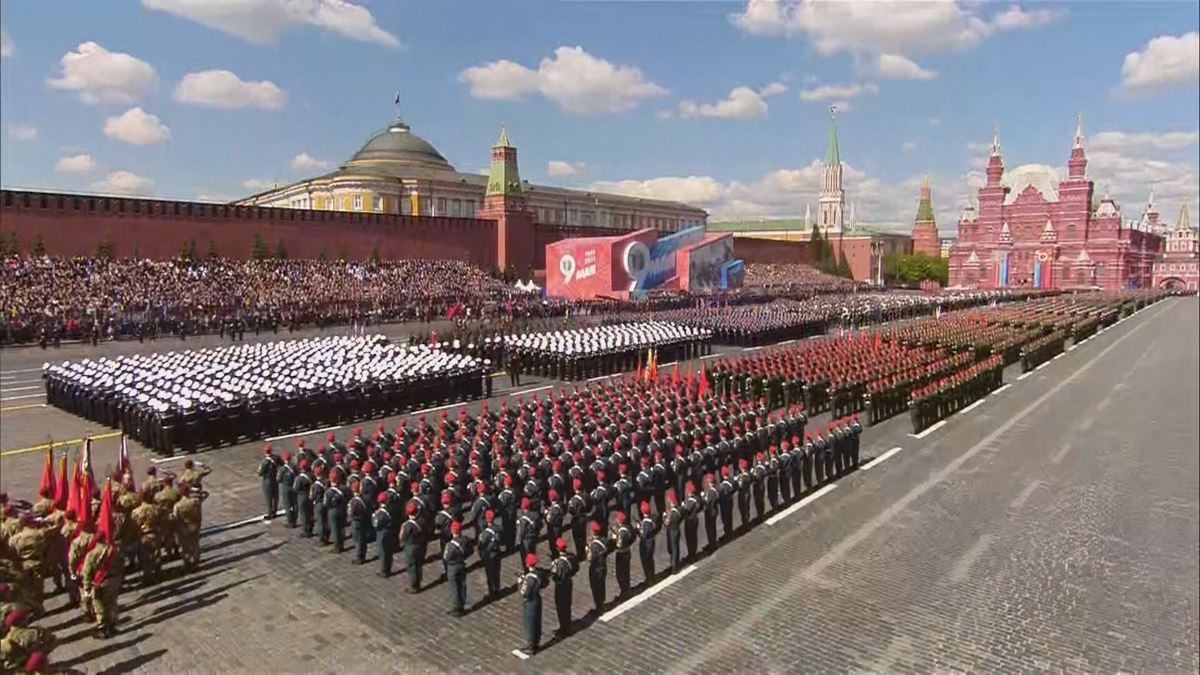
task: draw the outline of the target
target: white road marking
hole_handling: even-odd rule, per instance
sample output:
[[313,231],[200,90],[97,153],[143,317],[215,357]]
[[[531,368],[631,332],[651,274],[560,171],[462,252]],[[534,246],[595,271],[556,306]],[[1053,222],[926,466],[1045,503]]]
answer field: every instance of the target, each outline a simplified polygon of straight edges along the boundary
[[641,604],[661,591],[685,577],[697,568],[697,564],[693,564],[670,576],[611,610],[600,617],[600,621],[606,623],[627,611]]
[[1060,353],[1056,355],[1050,360],[1056,360],[1064,356],[1064,353]]
[[768,519],[765,524],[771,526],[786,518],[804,506],[812,502],[836,488],[836,484],[830,483],[808,496],[802,499],[795,504]]
[[311,430],[308,430],[264,439],[268,442],[271,442],[301,436],[336,430],[342,428],[340,425],[338,426],[334,426]]
[[1033,371],[1029,371],[1024,373],[1017,377],[1018,380],[1023,380],[1031,376]]
[[891,449],[867,463],[861,466],[859,470],[863,471],[868,470],[874,466],[884,461],[903,449],[898,446]]
[[745,348],[744,347],[743,352],[757,351],[763,348],[762,346],[756,346],[754,347]]
[[151,458],[151,462],[155,464],[159,464],[176,461],[183,460],[190,458],[190,456],[182,455],[175,456],[160,458]]
[[960,410],[958,414],[964,414],[969,412],[977,407],[983,403],[985,399],[980,399]]
[[1110,405],[1111,401],[1111,395],[1107,396],[1098,403],[1096,409],[1098,412],[1103,410]]
[[201,530],[201,536],[206,536],[219,533],[228,530],[236,528],[253,522],[258,521],[268,524],[273,521],[263,521],[263,516],[257,515],[240,521],[218,525],[211,526]]
[[1077,347],[1083,342],[1081,341],[1080,343],[1076,343],[1072,345],[1065,350],[1069,352],[1073,350]]
[[6,375],[18,373],[38,372],[42,372],[43,369],[39,367],[40,368],[22,369],[18,370],[4,371]]
[[1072,448],[1072,443],[1067,442],[1059,449],[1051,459],[1052,464],[1059,464],[1065,456],[1069,453]]
[[954,565],[949,574],[949,579],[954,583],[959,583],[965,580],[968,576],[972,567],[983,554],[995,538],[994,535],[986,534],[980,536],[976,543],[962,555]]
[[624,373],[617,373],[615,374],[601,376],[590,378],[587,381],[591,382],[600,381],[613,378],[618,377]]
[[1015,509],[1019,508],[1025,503],[1035,490],[1044,483],[1040,480],[1034,480],[1027,485],[1017,497],[1010,502],[1010,508]]
[[921,432],[916,434],[909,434],[912,438],[922,439],[945,425],[947,421],[943,419],[932,425]]
[[1081,423],[1079,427],[1079,431],[1084,432],[1088,431],[1091,428],[1095,421],[1095,417],[1092,415],[1088,415]]
[[674,365],[679,362],[675,361],[665,363],[661,364],[659,364],[660,369],[662,367],[666,367]]
[[1006,390],[1012,386],[1011,383],[1002,386],[997,389],[990,394],[994,396]]
[[778,345],[787,345],[796,342],[795,338],[790,340],[788,340],[778,343]]
[[46,393],[42,393],[32,394],[16,396],[5,398],[0,399],[0,403],[16,400],[34,398],[44,397]]
[[509,396],[515,396],[533,393],[536,392],[548,389],[552,389],[555,385],[546,385],[544,386],[538,387],[520,391],[510,393]]
[[9,393],[17,391],[23,391],[42,388],[42,385],[32,385],[34,386],[17,387],[6,389],[0,389],[0,394]]
[[1034,370],[1040,370],[1046,367],[1049,363],[1048,361],[1044,362],[1035,368]]
[[[41,383],[44,381],[40,378],[35,379],[24,380],[10,381],[4,381],[3,384],[5,386],[9,385],[22,384],[26,384]],[[0,378],[4,380],[12,380],[11,376],[4,378]]]
[[718,353],[714,353],[704,356],[700,357],[702,361],[703,360],[724,356],[724,354]]
[[406,413],[407,415],[411,416],[424,414],[458,406],[466,404],[460,403],[453,403],[444,405]]
[[530,658],[530,655],[519,649],[515,649],[511,651],[511,654],[521,659],[522,660],[526,660]]

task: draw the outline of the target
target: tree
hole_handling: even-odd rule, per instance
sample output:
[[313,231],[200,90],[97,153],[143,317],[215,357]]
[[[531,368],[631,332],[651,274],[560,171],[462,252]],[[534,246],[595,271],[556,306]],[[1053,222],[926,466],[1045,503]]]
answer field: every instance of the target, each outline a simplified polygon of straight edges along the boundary
[[215,243],[211,238],[208,243],[208,248],[206,254],[206,258],[210,260],[214,260],[218,258],[218,254],[216,248]]
[[196,243],[194,239],[182,244],[180,250],[180,259],[185,262],[193,262],[197,259],[196,248]]
[[836,275],[849,279],[853,279],[853,273],[843,250],[838,252],[839,253],[836,265]]
[[372,248],[370,254],[370,260],[373,262],[379,262],[381,259],[380,253],[377,243]]
[[925,280],[930,279],[937,281],[944,286],[948,284],[948,261],[939,257],[935,257],[924,253],[917,253],[912,255],[906,255],[890,256],[885,259],[885,275],[896,281],[906,285],[916,285]]
[[132,257],[135,261],[141,258],[140,247],[140,242],[135,240],[133,249],[132,253]]
[[278,259],[287,259],[287,253],[282,239],[279,239],[276,244],[274,257]]
[[266,260],[269,256],[269,251],[260,233],[256,232],[253,241],[251,255],[254,260]]
[[20,255],[20,246],[17,232],[15,229],[10,232],[4,252],[6,256],[16,256]]
[[46,251],[42,234],[38,233],[35,238],[31,250],[31,255],[35,257],[41,257],[45,255]]
[[106,233],[97,244],[96,251],[96,258],[103,260],[112,260],[114,256],[115,245],[113,240],[111,234]]

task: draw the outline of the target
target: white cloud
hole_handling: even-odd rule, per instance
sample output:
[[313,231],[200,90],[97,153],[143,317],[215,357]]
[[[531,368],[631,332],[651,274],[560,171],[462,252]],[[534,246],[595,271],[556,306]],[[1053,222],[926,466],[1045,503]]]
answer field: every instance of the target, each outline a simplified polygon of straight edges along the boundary
[[912,151],[918,148],[918,141],[910,139],[911,140],[906,140],[901,143],[901,149],[906,152]]
[[929,126],[935,126],[935,127],[940,125],[940,118],[935,116],[936,117],[929,117],[928,122]]
[[763,94],[745,86],[740,86],[733,89],[728,98],[712,103],[697,103],[687,100],[679,102],[679,113],[681,118],[688,118],[700,116],[733,119],[749,119],[766,117],[768,106],[763,97],[787,91],[785,87],[779,83],[774,83],[763,89],[764,92],[770,90],[772,94]]
[[1193,31],[1178,37],[1167,35],[1156,37],[1150,40],[1142,51],[1127,53],[1122,68],[1122,87],[1125,93],[1133,95],[1149,94],[1171,87],[1186,87],[1195,88],[1200,80],[1200,32]]
[[296,172],[304,172],[328,169],[331,164],[327,161],[316,159],[305,152],[301,152],[293,158],[290,164],[292,170]]
[[877,63],[876,74],[883,79],[898,80],[926,80],[936,78],[938,73],[923,68],[913,61],[903,56],[894,54],[880,54]]
[[257,179],[250,179],[243,181],[241,186],[256,193],[268,190],[278,185],[278,182],[269,180]]
[[142,0],[145,8],[163,11],[194,21],[256,44],[276,44],[283,32],[296,28],[314,27],[326,30],[354,40],[395,48],[401,44],[396,36],[380,27],[368,9],[344,0]]
[[655,112],[656,119],[663,120],[671,119],[674,117],[674,113],[670,110],[660,110]]
[[556,178],[560,178],[577,176],[586,170],[586,165],[582,162],[569,162],[558,160],[552,160],[548,162],[547,175]]
[[63,173],[89,173],[95,170],[96,166],[92,158],[89,154],[79,154],[60,158],[56,164],[56,171]]
[[990,17],[984,16],[984,9],[991,9],[986,3],[937,0],[918,2],[891,0],[894,4],[890,7],[880,0],[846,0],[838,2],[823,2],[808,0],[748,0],[744,12],[729,15],[734,24],[749,34],[768,36],[808,36],[813,40],[819,52],[826,55],[842,52],[879,52],[893,54],[927,53],[971,47],[1000,31],[1029,29],[1060,18],[1062,12],[1051,10],[1025,11],[1015,5]]
[[1087,151],[1112,151],[1134,153],[1150,150],[1180,150],[1200,144],[1200,131],[1153,133],[1148,132],[1138,133],[1127,133],[1116,131],[1104,131],[1093,135],[1087,142]]
[[646,180],[599,181],[591,184],[588,189],[593,191],[613,193],[636,197],[677,201],[699,206],[708,206],[718,203],[725,189],[716,179],[706,176],[689,176],[687,177],[663,177]]
[[0,29],[0,58],[7,58],[11,56],[15,53],[15,46],[6,30]]
[[769,84],[759,90],[759,94],[764,97],[772,96],[784,93],[787,91],[788,87],[782,82],[777,81]]
[[287,101],[284,92],[272,82],[267,80],[256,82],[243,81],[233,72],[226,70],[208,70],[185,75],[177,85],[173,94],[176,101],[228,109],[254,107],[276,110],[282,109]]
[[171,137],[170,129],[155,115],[147,113],[140,107],[135,107],[128,110],[120,116],[110,117],[105,120],[103,131],[107,137],[112,138],[136,145],[150,145],[165,142]]
[[36,126],[19,124],[10,124],[9,129],[9,137],[14,140],[21,141],[29,141],[36,140],[38,136],[38,130]]
[[[872,83],[860,84],[856,83],[844,85],[824,85],[811,89],[801,90],[799,94],[801,101],[821,101],[833,99],[844,99],[853,98],[866,93],[877,93],[878,87]],[[840,109],[844,102],[838,104]]]
[[80,43],[75,51],[67,52],[61,59],[62,77],[47,80],[47,85],[52,88],[78,92],[81,100],[87,104],[106,103],[131,103],[140,99],[155,86],[157,79],[155,69],[147,63],[125,53],[110,52],[95,42]]
[[473,98],[516,101],[536,92],[557,104],[564,112],[577,115],[588,115],[621,113],[634,109],[643,100],[662,96],[668,93],[666,89],[645,79],[640,69],[634,66],[617,65],[589,54],[581,47],[559,46],[552,57],[542,58],[536,71],[512,61],[502,60],[468,68],[459,73],[458,80],[468,84]]
[[108,174],[104,180],[96,182],[91,185],[92,189],[99,192],[121,194],[135,196],[150,196],[154,194],[154,181],[128,171],[120,170]]

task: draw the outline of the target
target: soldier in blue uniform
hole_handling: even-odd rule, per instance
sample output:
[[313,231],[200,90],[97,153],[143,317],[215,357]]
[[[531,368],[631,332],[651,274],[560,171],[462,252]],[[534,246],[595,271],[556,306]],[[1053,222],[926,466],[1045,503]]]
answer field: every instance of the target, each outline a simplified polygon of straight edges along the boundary
[[264,456],[258,469],[265,506],[265,514],[262,520],[267,521],[273,520],[277,513],[279,504],[277,466],[276,458],[273,454],[271,444],[267,443],[264,448]]
[[591,539],[588,544],[587,551],[587,558],[589,565],[589,584],[596,613],[602,611],[606,597],[607,565],[607,558],[611,543],[603,537],[603,529],[599,522],[592,522],[591,527]]
[[571,632],[572,614],[571,610],[573,586],[573,577],[577,569],[575,560],[567,551],[567,543],[565,539],[559,538],[554,541],[554,549],[558,554],[551,565],[550,573],[555,583],[554,599],[558,623],[557,635],[561,638],[569,636]]
[[464,613],[467,595],[466,574],[467,545],[461,536],[462,523],[458,521],[453,521],[450,526],[451,539],[444,544],[442,555],[451,596],[451,607],[449,614],[453,617],[461,617]]
[[540,646],[542,629],[542,603],[541,594],[542,582],[537,570],[538,558],[535,553],[529,553],[524,557],[525,569],[519,582],[518,590],[523,600],[523,617],[527,643],[524,650],[531,655],[537,652]]
[[487,598],[496,597],[500,590],[501,546],[502,548],[501,535],[495,523],[495,511],[487,510],[484,516],[486,524],[479,536],[478,545],[478,552],[484,569],[487,588]]
[[388,493],[382,493],[377,496],[378,507],[373,514],[371,523],[375,533],[377,556],[380,561],[380,570],[377,574],[383,578],[389,578],[392,572],[393,550],[392,546],[395,533],[393,519],[388,507]]
[[410,502],[406,508],[408,518],[400,529],[399,542],[404,552],[406,572],[409,583],[406,593],[415,593],[420,590],[422,574],[423,559],[422,544],[423,534],[421,525],[419,521],[419,509],[415,503]]
[[361,489],[361,483],[356,482],[351,484],[352,495],[348,507],[348,511],[350,519],[352,539],[355,546],[354,563],[359,565],[364,564],[369,540],[371,535],[370,529],[372,517],[372,513],[363,497]]
[[667,508],[662,515],[662,527],[666,529],[666,540],[670,563],[671,573],[678,572],[681,555],[680,547],[681,527],[684,516],[682,511],[678,504],[678,500],[675,491],[672,489],[667,491]]
[[655,540],[658,529],[658,524],[651,514],[651,505],[649,501],[644,501],[641,505],[642,518],[639,527],[638,535],[639,539],[639,555],[646,585],[649,586],[653,582],[655,574],[655,563],[654,559],[655,547]]
[[341,476],[335,472],[331,477],[331,484],[325,492],[326,514],[329,521],[335,553],[340,553],[344,551],[345,535],[345,528],[347,516],[347,505],[348,501],[344,490],[340,485]]

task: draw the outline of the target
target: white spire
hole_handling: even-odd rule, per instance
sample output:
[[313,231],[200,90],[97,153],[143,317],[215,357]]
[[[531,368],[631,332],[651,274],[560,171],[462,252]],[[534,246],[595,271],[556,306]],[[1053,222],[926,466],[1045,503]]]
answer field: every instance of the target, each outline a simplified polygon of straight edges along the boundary
[[991,147],[991,156],[999,156],[1001,153],[999,137],[999,125],[997,121],[994,128],[994,136]]
[[1075,132],[1073,148],[1080,149],[1083,147],[1084,136],[1083,131],[1083,116],[1081,112],[1077,116],[1077,128]]
[[806,202],[805,209],[804,222],[804,226],[806,230],[811,228],[811,204]]
[[1150,187],[1147,205],[1147,213],[1155,212],[1154,199],[1154,185],[1153,182]]

